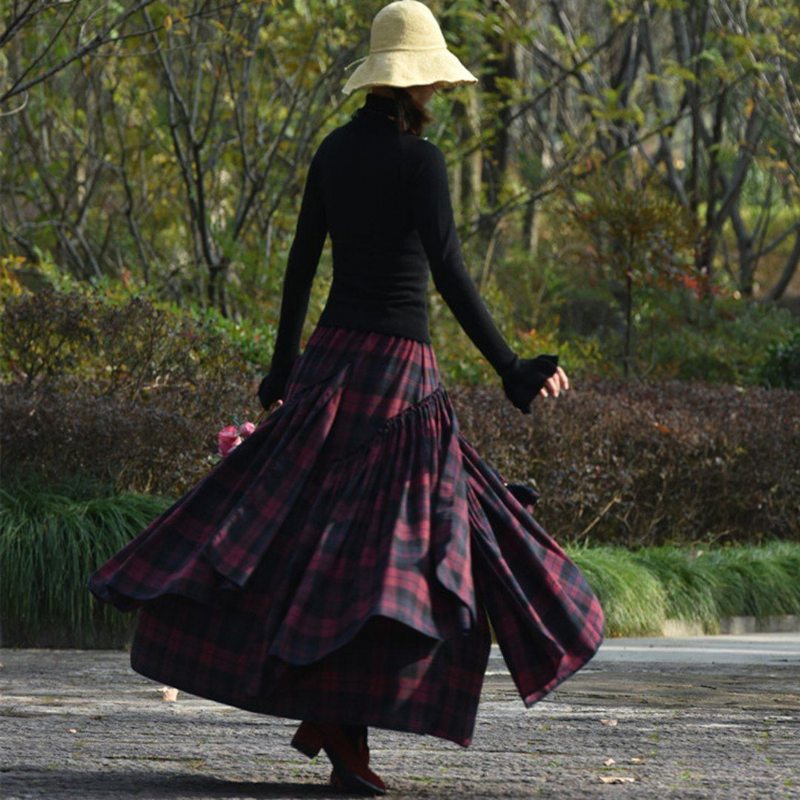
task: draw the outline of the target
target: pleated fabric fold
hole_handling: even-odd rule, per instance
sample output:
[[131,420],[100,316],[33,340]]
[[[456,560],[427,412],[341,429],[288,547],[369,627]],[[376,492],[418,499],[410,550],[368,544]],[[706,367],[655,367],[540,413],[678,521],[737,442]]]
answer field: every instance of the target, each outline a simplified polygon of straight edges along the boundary
[[93,575],[89,587],[99,598],[125,610],[140,609],[131,663],[140,673],[198,695],[259,712],[428,733],[467,745],[471,739],[489,647],[490,622],[524,703],[530,705],[575,671],[595,653],[602,638],[602,611],[580,572],[463,436],[428,343],[381,334],[318,326],[292,372],[284,404],[198,483]]

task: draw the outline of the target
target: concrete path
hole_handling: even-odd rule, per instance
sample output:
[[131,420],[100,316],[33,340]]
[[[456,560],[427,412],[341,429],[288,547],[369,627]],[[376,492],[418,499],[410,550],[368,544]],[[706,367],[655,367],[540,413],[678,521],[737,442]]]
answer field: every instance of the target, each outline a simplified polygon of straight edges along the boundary
[[[371,732],[372,764],[390,786],[392,798],[682,798],[800,798],[800,637],[794,634],[678,640],[610,640],[592,663],[531,710],[525,710],[498,654],[494,654],[488,671],[473,745],[467,750],[436,739],[384,731]],[[164,702],[159,686],[131,672],[125,652],[0,650],[0,797],[10,800],[123,800],[141,798],[179,800],[340,797],[325,787],[329,769],[324,757],[310,762],[288,746],[295,722],[252,714],[180,693],[177,702]]]
[[596,657],[595,662],[657,662],[673,664],[692,663],[698,665],[735,664],[794,665],[800,669],[800,633],[777,633],[730,636],[711,636],[674,639],[619,639],[606,641]]
[[[713,666],[718,664],[735,665],[794,665],[800,669],[800,633],[776,633],[729,636],[712,636],[677,638],[624,638],[606,640],[592,664],[635,663],[689,664]],[[507,671],[498,648],[494,645],[489,669],[501,674]]]

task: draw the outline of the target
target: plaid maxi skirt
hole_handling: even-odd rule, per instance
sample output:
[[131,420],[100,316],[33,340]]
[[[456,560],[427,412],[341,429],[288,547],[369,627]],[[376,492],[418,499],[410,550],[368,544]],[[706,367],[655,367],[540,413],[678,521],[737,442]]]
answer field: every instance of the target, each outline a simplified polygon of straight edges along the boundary
[[430,344],[402,337],[318,325],[290,375],[284,402],[198,483],[92,575],[88,586],[99,599],[139,614],[131,652],[131,666],[145,676],[193,694],[252,711],[292,718],[365,725],[434,735],[466,746],[470,743],[493,631],[523,702],[529,707],[586,663],[602,642],[603,611],[581,573],[461,434]]

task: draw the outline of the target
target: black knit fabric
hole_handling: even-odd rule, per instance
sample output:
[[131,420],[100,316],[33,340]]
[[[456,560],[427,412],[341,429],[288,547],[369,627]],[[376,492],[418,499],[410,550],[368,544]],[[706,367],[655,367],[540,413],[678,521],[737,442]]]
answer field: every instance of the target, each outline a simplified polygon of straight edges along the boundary
[[426,297],[429,272],[436,287],[472,341],[500,375],[506,374],[517,359],[496,327],[465,268],[453,216],[445,160],[441,150],[429,140],[397,131],[395,99],[369,94],[349,122],[331,132],[321,143],[311,162],[285,276],[279,327],[271,371],[273,384],[284,380],[299,352],[299,344],[311,286],[326,235],[331,235],[333,258],[333,283],[318,324],[385,333],[430,342]]

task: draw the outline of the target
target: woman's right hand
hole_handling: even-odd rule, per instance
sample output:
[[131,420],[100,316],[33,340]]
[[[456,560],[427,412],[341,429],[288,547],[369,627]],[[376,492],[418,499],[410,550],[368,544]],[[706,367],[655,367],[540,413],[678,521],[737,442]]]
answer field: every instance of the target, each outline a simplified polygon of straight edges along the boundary
[[570,387],[569,380],[564,370],[559,366],[554,374],[546,380],[544,385],[539,392],[540,396],[545,397],[551,396],[558,397],[561,391],[569,390]]
[[503,387],[506,395],[515,407],[525,414],[530,413],[530,403],[538,396],[556,395],[563,389],[568,388],[568,381],[564,372],[558,368],[558,357],[554,355],[541,355],[532,359],[516,359],[502,374]]

